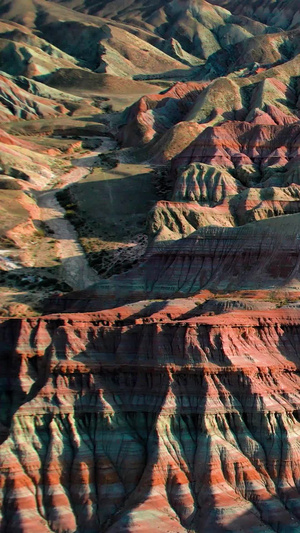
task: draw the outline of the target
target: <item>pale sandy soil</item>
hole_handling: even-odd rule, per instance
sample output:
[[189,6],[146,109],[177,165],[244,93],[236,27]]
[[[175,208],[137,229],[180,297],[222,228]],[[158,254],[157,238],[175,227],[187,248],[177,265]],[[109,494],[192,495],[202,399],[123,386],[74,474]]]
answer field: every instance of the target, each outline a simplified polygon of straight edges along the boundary
[[110,148],[114,147],[114,141],[108,138],[103,138],[100,147],[83,156],[72,161],[73,169],[61,177],[59,186],[54,189],[41,193],[38,200],[38,204],[40,208],[40,215],[41,219],[51,231],[53,237],[56,241],[56,253],[61,262],[61,270],[60,274],[61,280],[68,284],[73,289],[83,289],[99,280],[97,273],[90,267],[81,246],[78,241],[77,232],[69,221],[65,217],[65,210],[59,203],[56,198],[57,189],[62,189],[80,180],[89,174],[91,169],[96,162],[99,154],[107,152]]

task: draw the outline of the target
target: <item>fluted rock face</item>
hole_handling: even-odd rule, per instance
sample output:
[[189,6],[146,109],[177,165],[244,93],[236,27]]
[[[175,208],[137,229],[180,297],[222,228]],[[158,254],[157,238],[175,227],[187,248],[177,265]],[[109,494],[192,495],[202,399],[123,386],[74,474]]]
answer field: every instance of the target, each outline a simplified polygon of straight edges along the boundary
[[190,164],[181,172],[175,185],[174,199],[179,201],[194,200],[204,205],[215,206],[223,201],[226,197],[230,197],[236,195],[243,190],[243,185],[224,169],[215,168],[211,165],[199,164]]
[[257,125],[253,125],[246,122],[231,122],[212,128],[208,128],[196,139],[179,155],[174,160],[174,166],[186,165],[192,162],[200,161],[203,163],[217,165],[229,169],[238,168],[247,165],[255,165],[263,171],[270,167],[285,167],[290,160],[298,157],[299,127],[298,123],[287,126]]
[[70,532],[201,531],[298,531],[300,524],[299,487],[299,363],[300,311],[253,312],[248,311],[213,317],[192,317],[187,320],[168,319],[162,312],[160,318],[126,319],[113,322],[113,314],[63,316],[26,320],[10,320],[1,324],[1,434],[3,442],[0,449],[1,527],[3,531]]

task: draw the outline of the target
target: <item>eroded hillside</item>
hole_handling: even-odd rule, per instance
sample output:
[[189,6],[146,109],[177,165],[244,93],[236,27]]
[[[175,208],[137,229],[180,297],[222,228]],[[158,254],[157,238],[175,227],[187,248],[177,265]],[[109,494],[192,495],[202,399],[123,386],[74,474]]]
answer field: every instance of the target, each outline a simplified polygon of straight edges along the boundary
[[178,0],[162,1],[127,0],[89,1],[4,0],[0,7],[0,166],[0,297],[1,301],[0,352],[1,405],[0,414],[0,531],[4,533],[143,533],[300,532],[299,486],[300,403],[299,398],[300,252],[300,51],[299,46],[300,16],[297,1]]

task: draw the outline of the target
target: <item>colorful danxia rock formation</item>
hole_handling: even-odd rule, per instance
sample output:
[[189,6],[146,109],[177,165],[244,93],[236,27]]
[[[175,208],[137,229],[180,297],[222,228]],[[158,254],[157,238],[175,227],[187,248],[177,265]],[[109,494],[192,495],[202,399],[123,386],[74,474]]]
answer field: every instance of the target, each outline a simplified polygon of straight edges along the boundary
[[300,2],[289,0],[104,0],[3,0],[0,4],[0,390],[0,533],[300,533]]

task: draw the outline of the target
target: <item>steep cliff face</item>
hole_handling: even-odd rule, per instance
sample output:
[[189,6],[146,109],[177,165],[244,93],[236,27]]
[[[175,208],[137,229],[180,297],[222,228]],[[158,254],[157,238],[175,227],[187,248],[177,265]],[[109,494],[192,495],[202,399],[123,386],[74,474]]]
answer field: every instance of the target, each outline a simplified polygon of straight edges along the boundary
[[154,317],[116,319],[113,312],[94,315],[54,316],[41,319],[13,319],[1,323],[1,435],[3,443],[0,448],[1,531],[70,532],[136,532],[141,531],[200,532],[204,531],[287,532],[298,531],[300,527],[299,482],[299,366],[300,312],[287,311],[239,312],[210,317],[191,316],[184,321],[175,313],[172,321],[162,312]]

